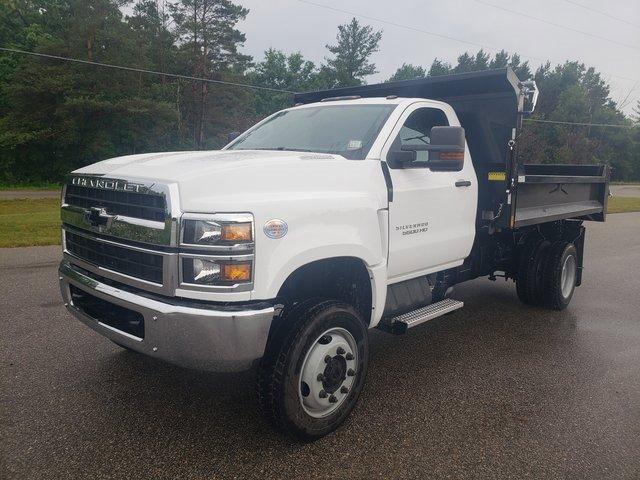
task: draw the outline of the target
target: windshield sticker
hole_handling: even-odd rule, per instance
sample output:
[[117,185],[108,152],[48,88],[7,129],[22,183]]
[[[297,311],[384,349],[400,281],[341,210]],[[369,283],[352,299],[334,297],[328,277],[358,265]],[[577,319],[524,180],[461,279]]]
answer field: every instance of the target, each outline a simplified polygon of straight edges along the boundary
[[357,150],[362,148],[363,142],[360,140],[351,140],[348,142],[347,149],[350,150]]

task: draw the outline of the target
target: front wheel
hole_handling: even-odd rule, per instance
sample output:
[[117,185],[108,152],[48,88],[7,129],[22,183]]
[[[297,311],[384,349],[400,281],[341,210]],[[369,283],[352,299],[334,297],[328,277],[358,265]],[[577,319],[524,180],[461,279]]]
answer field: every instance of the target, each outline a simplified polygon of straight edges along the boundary
[[363,387],[368,363],[369,350],[367,329],[357,312],[349,305],[335,301],[320,301],[294,308],[282,321],[284,333],[274,338],[261,362],[258,375],[258,392],[261,405],[266,416],[279,427],[303,439],[317,439],[336,429],[346,418],[352,410]]

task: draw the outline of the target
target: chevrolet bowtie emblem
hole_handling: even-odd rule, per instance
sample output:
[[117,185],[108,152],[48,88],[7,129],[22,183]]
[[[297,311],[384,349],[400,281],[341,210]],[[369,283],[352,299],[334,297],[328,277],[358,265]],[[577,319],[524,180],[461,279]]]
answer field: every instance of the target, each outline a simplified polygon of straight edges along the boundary
[[86,211],[84,216],[86,221],[93,227],[110,227],[112,220],[116,217],[113,215],[109,215],[104,208],[97,207],[93,207]]

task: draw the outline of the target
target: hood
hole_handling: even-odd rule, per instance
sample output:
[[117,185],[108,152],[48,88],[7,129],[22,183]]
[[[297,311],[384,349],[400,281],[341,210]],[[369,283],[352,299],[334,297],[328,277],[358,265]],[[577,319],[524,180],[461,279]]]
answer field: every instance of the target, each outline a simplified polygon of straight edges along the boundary
[[264,166],[266,162],[272,165],[296,164],[305,161],[347,161],[343,156],[335,155],[281,151],[225,150],[221,151],[174,152],[142,154],[118,157],[99,162],[78,170],[73,173],[88,174],[96,174],[117,177],[134,177],[140,179],[155,180],[165,183],[188,181],[194,178],[224,173],[229,174],[240,174],[244,171]]
[[[213,205],[216,211],[228,211],[249,210],[251,203],[272,200],[291,200],[303,197],[329,195],[335,197],[356,195],[377,196],[371,189],[371,180],[376,185],[383,180],[378,160],[348,160],[339,155],[315,153],[280,151],[223,150],[219,151],[185,152],[172,152],[124,156],[102,161],[75,171],[74,174],[91,174],[114,178],[125,178],[139,181],[177,184],[180,192],[180,203],[183,211],[198,212],[210,212]],[[384,190],[384,182],[379,186]]]

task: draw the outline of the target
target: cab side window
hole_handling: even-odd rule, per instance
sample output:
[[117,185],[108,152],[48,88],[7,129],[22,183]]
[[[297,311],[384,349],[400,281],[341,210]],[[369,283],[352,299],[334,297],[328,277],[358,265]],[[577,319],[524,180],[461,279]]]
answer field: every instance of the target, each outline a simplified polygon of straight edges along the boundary
[[[420,108],[411,113],[403,125],[394,143],[398,143],[402,146],[429,144],[431,128],[435,126],[448,126],[449,124],[446,115],[442,110],[435,108]],[[425,151],[418,151],[416,163],[425,162],[429,161],[429,152]]]

